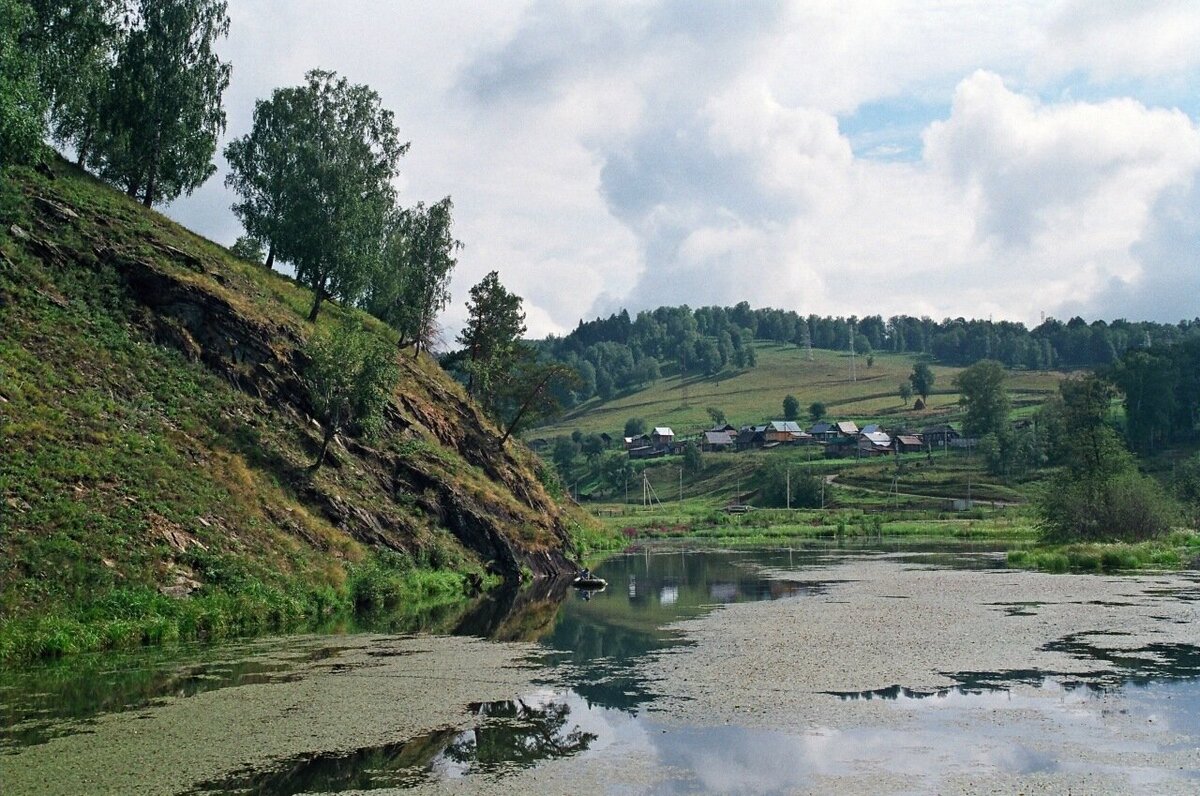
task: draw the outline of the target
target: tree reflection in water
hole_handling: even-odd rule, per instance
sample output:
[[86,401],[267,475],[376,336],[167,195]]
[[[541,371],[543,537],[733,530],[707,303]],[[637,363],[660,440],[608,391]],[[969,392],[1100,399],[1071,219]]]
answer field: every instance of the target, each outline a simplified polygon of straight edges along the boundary
[[544,760],[569,756],[587,750],[597,738],[596,734],[583,731],[577,726],[570,730],[566,730],[571,708],[566,702],[550,702],[541,706],[531,705],[522,700],[472,704],[472,708],[480,720],[473,729],[461,734],[445,750],[445,756],[455,762],[470,766],[471,770],[488,771],[505,765],[528,766]]
[[549,700],[537,705],[533,699],[471,704],[470,708],[477,718],[473,727],[465,731],[441,730],[398,743],[360,749],[345,753],[315,752],[273,762],[262,767],[239,770],[222,779],[198,783],[191,794],[255,794],[259,796],[288,796],[310,792],[330,793],[387,788],[407,788],[454,773],[460,774],[489,773],[512,767],[520,768],[586,751],[598,736],[577,727],[567,730],[571,709],[567,702]]

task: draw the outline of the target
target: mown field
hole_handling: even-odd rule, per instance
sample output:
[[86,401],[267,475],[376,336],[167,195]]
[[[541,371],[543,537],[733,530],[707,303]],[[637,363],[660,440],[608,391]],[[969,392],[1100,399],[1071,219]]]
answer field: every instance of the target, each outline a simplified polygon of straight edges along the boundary
[[[802,422],[807,422],[807,406],[818,401],[826,405],[829,418],[916,428],[931,422],[952,421],[959,416],[958,397],[951,383],[961,368],[932,365],[937,380],[926,409],[919,412],[901,402],[897,388],[911,373],[916,358],[910,354],[877,353],[870,368],[864,356],[857,357],[856,380],[850,381],[850,358],[845,352],[814,350],[811,362],[803,350],[794,346],[760,341],[756,345],[758,367],[739,371],[729,371],[710,377],[666,377],[641,390],[622,394],[606,402],[593,399],[567,413],[555,423],[528,431],[527,438],[547,438],[572,432],[620,434],[628,417],[642,417],[649,426],[669,425],[678,435],[693,434],[711,425],[707,408],[722,409],[730,423],[738,426],[782,419],[782,400],[788,393],[796,396],[801,404]],[[1016,416],[1030,411],[1055,390],[1064,373],[1013,371],[1008,380]]]

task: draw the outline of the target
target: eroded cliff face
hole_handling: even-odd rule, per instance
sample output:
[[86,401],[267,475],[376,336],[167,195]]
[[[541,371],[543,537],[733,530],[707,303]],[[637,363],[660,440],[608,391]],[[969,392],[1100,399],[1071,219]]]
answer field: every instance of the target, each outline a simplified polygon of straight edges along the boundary
[[[6,246],[24,256],[3,262],[16,280],[41,280],[40,295],[68,303],[88,298],[69,295],[71,279],[55,277],[85,268],[122,293],[115,301],[130,329],[156,344],[179,352],[188,367],[203,367],[240,396],[222,416],[220,438],[238,440],[238,458],[301,503],[304,510],[362,544],[420,555],[458,545],[505,579],[554,575],[575,569],[567,555],[570,525],[589,521],[577,508],[558,504],[538,479],[538,461],[517,442],[498,447],[499,432],[430,357],[397,351],[402,376],[387,409],[383,431],[370,442],[350,434],[338,438],[329,463],[314,475],[309,469],[320,439],[301,377],[304,367],[303,341],[316,329],[304,319],[305,292],[285,277],[230,258],[226,251],[129,202],[60,165],[57,179],[33,176],[22,186],[28,202],[22,223],[8,227]],[[270,506],[271,496],[263,495],[263,510],[283,531],[316,548],[337,548],[320,528],[288,516],[290,509]],[[321,323],[355,322],[386,335],[384,328],[360,313],[329,306]]]

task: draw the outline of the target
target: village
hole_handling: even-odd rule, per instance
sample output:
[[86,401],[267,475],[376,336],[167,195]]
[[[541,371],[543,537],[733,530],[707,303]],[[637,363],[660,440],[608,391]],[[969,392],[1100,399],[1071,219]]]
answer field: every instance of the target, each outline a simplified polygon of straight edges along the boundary
[[689,445],[695,445],[703,452],[719,453],[774,449],[783,446],[813,445],[822,447],[826,458],[854,458],[912,453],[922,453],[953,448],[970,448],[975,441],[964,437],[949,424],[934,425],[923,429],[920,433],[908,433],[902,430],[890,433],[878,424],[868,424],[860,428],[855,421],[816,422],[805,431],[796,421],[778,420],[759,425],[736,427],[728,423],[711,428],[691,436],[677,436],[669,426],[654,427],[649,433],[623,438],[623,445],[630,459],[649,459],[682,454]]

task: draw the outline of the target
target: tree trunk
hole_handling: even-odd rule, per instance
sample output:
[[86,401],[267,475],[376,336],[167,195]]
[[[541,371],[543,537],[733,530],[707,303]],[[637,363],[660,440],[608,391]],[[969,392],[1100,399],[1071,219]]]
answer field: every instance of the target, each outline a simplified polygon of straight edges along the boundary
[[318,457],[311,468],[313,472],[317,471],[324,462],[326,457],[328,448],[336,434],[336,430],[333,426],[329,426],[323,436],[322,446]]
[[272,270],[275,257],[275,246],[272,241],[269,245],[268,251],[265,263],[265,267],[268,271]]
[[501,450],[514,431],[532,403],[541,392],[554,374],[546,374],[537,384],[523,402],[516,415],[510,423],[499,441],[498,446]]
[[320,306],[325,297],[325,292],[323,287],[318,287],[314,292],[314,301],[308,316],[308,322],[315,322],[319,313]]
[[155,196],[157,184],[157,169],[161,147],[160,134],[155,136],[155,142],[151,152],[149,166],[148,165],[147,183],[143,200],[144,206],[148,208],[152,206]]
[[88,131],[81,140],[79,146],[77,153],[77,164],[81,169],[85,168],[88,154],[90,149],[92,134]]

